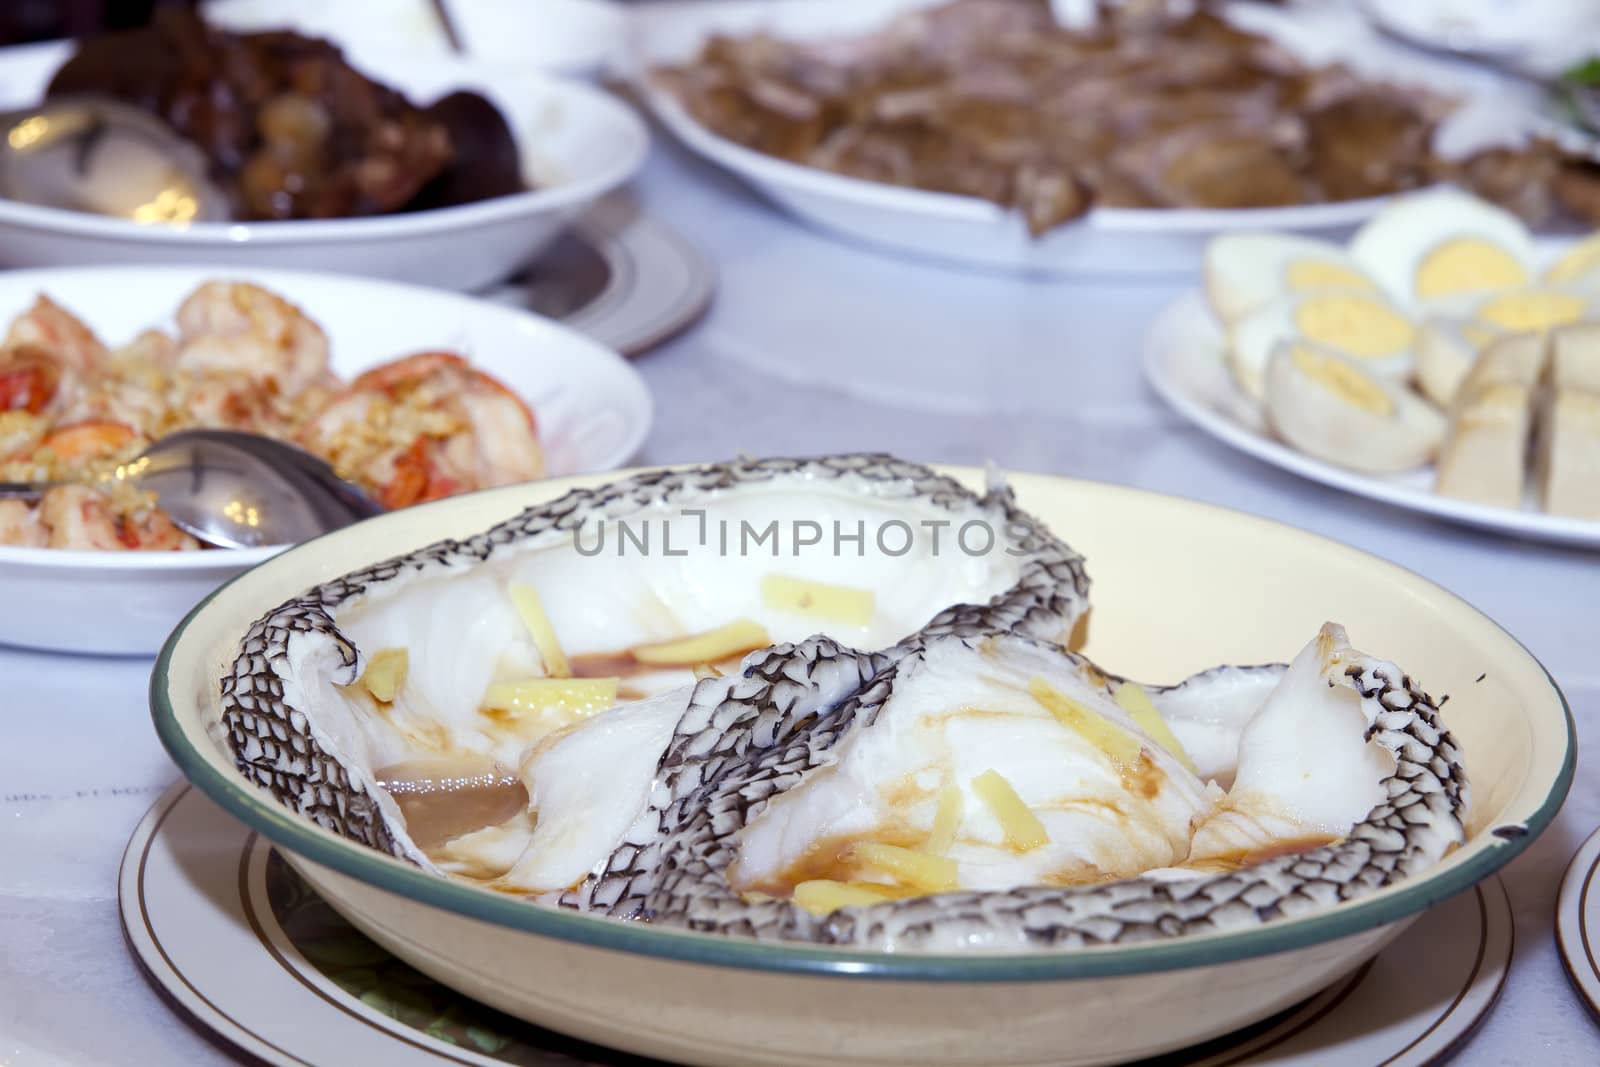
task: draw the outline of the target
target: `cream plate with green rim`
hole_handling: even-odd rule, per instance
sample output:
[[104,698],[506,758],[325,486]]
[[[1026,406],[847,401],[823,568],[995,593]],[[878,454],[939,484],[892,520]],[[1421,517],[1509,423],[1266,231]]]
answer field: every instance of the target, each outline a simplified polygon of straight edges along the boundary
[[[156,802],[135,831],[121,864],[119,900],[127,941],[148,976],[182,1014],[251,1055],[272,1065],[379,1063],[394,1067],[468,1063],[486,1066],[556,1063],[587,1067],[652,1067],[659,1062],[588,1045],[494,1012],[421,975],[355,930],[304,884],[272,846],[182,781]],[[1258,1025],[1160,1059],[1161,1067],[1427,1067],[1468,1039],[1496,1002],[1510,963],[1514,939],[1510,903],[1497,877],[1429,912],[1372,961],[1300,1004]]]
[[[349,922],[414,968],[508,1014],[590,1041],[658,1058],[726,1065],[840,1064],[1051,1065],[1116,1062],[1189,1046],[1271,1016],[1303,1000],[1371,958],[1428,908],[1479,882],[1519,853],[1551,820],[1572,781],[1573,729],[1563,697],[1541,665],[1508,633],[1448,592],[1392,564],[1296,529],[1194,502],[1095,483],[1021,474],[1011,478],[1019,503],[1088,557],[1095,604],[1087,652],[1109,669],[1152,680],[1175,680],[1209,665],[1286,659],[1325,619],[1343,622],[1357,645],[1400,663],[1445,705],[1443,715],[1463,751],[1472,791],[1467,843],[1434,868],[1353,902],[1233,932],[1082,950],[1008,955],[876,954],[714,937],[550,909],[436,877],[302,821],[245,782],[218,741],[219,680],[251,622],[316,582],[448,537],[465,537],[572,487],[606,481],[591,477],[484,492],[387,516],[295,548],[240,577],[202,603],[172,636],[152,675],[152,710],[160,737],[191,780],[223,807],[279,846],[290,864]],[[960,467],[948,472],[976,487],[984,472]]]

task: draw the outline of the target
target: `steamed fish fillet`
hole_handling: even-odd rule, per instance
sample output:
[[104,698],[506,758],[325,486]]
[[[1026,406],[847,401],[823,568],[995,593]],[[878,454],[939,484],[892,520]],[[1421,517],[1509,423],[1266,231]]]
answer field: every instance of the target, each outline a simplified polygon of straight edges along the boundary
[[[920,849],[927,845],[947,789],[958,792],[961,817],[952,844],[939,851],[957,863],[956,888],[1007,890],[1018,886],[1102,881],[1180,862],[1187,853],[1191,823],[1207,815],[1212,805],[1204,784],[1133,722],[1081,660],[1054,649],[1013,637],[935,642],[901,672],[893,693],[870,725],[858,727],[832,751],[830,764],[813,771],[799,786],[776,797],[735,837],[739,860],[729,875],[737,889],[789,889],[808,865],[841,880],[889,880],[835,858],[838,844],[857,840],[882,841]],[[1135,757],[1121,763],[1087,735],[1062,724],[1028,689],[1036,677],[1135,740]],[[1024,851],[1008,844],[1006,828],[974,783],[991,770],[1000,775],[1042,825],[1047,841]]]
[[1308,841],[1330,841],[1343,836],[1386,797],[1384,783],[1395,771],[1395,756],[1365,736],[1383,708],[1349,684],[1348,670],[1374,661],[1350,648],[1344,628],[1329,624],[1295,657],[1269,696],[1240,732],[1233,784],[1219,809],[1196,827],[1187,863],[1197,865],[1220,859],[1232,860]]

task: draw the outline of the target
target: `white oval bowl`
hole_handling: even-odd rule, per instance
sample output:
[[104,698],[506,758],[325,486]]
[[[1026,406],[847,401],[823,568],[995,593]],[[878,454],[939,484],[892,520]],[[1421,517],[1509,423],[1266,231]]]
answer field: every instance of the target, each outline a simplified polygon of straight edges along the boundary
[[1198,270],[1207,240],[1218,233],[1242,229],[1286,230],[1334,238],[1346,235],[1391,199],[1382,197],[1301,206],[1230,210],[1097,208],[1038,237],[1030,235],[1019,213],[975,197],[907,188],[837,174],[757,152],[718,135],[694,119],[673,95],[653,83],[647,72],[654,66],[689,61],[712,34],[764,32],[800,39],[856,34],[872,30],[902,11],[929,6],[936,0],[681,0],[630,10],[628,57],[632,75],[652,113],[689,149],[735,174],[798,218],[853,240],[971,266],[1044,274],[1121,275],[1178,275]]
[[[530,191],[457,206],[402,214],[343,219],[191,224],[186,227],[159,226],[0,199],[0,264],[21,268],[91,263],[209,263],[228,266],[308,268],[471,290],[500,281],[537,256],[571,219],[600,196],[628,181],[644,162],[649,136],[635,112],[600,89],[534,71],[398,53],[363,54],[354,49],[348,51],[353,66],[401,90],[414,101],[427,103],[458,88],[480,91],[500,108],[519,144],[525,173],[538,186]],[[72,53],[69,43],[52,43],[4,50],[0,55],[0,108],[22,108],[38,101],[55,70]]]
[[[216,802],[277,844],[291,863],[345,917],[400,958],[448,985],[520,1018],[601,1044],[681,1062],[726,1065],[989,1067],[1119,1062],[1183,1047],[1257,1021],[1303,999],[1372,956],[1422,911],[1487,876],[1524,849],[1555,815],[1571,782],[1576,747],[1565,700],[1539,663],[1506,632],[1447,591],[1387,562],[1288,526],[1176,498],[1088,482],[1022,474],[1011,479],[1020,503],[1087,556],[1095,604],[1088,653],[1112,670],[1169,682],[1212,664],[1287,659],[1326,618],[1347,623],[1355,644],[1400,662],[1433,693],[1451,695],[1442,715],[1462,747],[1472,790],[1467,843],[1433,869],[1351,903],[1241,931],[1125,946],[1014,955],[886,954],[759,942],[655,928],[535,905],[434,876],[300,819],[241,777],[221,743],[219,682],[254,620],[313,584],[444,537],[465,537],[570,488],[604,481],[594,477],[497,490],[423,506],[318,539],[269,561],[211,596],[172,635],[151,677],[152,712],[162,741],[187,776]],[[970,487],[983,485],[983,471],[949,470]]]
[[[347,379],[374,365],[429,348],[452,349],[507,384],[534,411],[552,477],[611,469],[629,460],[647,435],[652,416],[651,396],[637,372],[621,357],[571,329],[531,313],[453,293],[390,282],[319,273],[192,267],[100,267],[0,272],[0,323],[7,323],[43,292],[77,314],[109,344],[120,344],[147,327],[168,324],[180,301],[205,279],[236,278],[261,284],[300,306],[329,335],[332,369]],[[159,649],[166,634],[196,602],[225,581],[283,550],[279,547],[168,553],[45,549],[0,545],[0,644],[78,652],[149,655]]]

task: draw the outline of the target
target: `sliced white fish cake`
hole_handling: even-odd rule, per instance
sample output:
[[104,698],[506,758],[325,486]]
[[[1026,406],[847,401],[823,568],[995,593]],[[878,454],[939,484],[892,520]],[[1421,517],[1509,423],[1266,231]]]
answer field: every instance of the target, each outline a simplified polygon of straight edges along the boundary
[[1328,623],[1291,663],[1274,690],[1240,734],[1237,773],[1224,801],[1196,827],[1188,860],[1192,866],[1231,860],[1306,842],[1324,843],[1340,838],[1386,798],[1384,782],[1395,770],[1394,756],[1367,737],[1368,729],[1385,709],[1376,700],[1363,697],[1348,673],[1388,665],[1350,647],[1343,627]]
[[1422,322],[1417,330],[1415,381],[1422,394],[1439,408],[1447,408],[1452,404],[1463,381],[1480,354],[1489,343],[1506,332],[1499,326],[1467,317],[1436,316]]
[[1230,335],[1230,368],[1242,389],[1257,400],[1264,398],[1267,372],[1274,350],[1283,343],[1301,341],[1336,349],[1374,373],[1402,380],[1411,374],[1415,361],[1416,327],[1408,314],[1381,295],[1340,291],[1286,295],[1250,313],[1235,324]]
[[1527,287],[1533,279],[1531,238],[1525,226],[1509,212],[1455,190],[1436,190],[1401,197],[1380,211],[1357,232],[1349,244],[1350,256],[1398,302],[1415,307],[1472,294]]
[[1508,508],[1520,508],[1523,500],[1534,394],[1531,386],[1505,381],[1463,391],[1452,413],[1450,430],[1440,450],[1434,490],[1441,495],[1472,502]]
[[1405,386],[1367,371],[1361,364],[1334,349],[1302,342],[1280,343],[1268,368],[1265,407],[1270,424],[1281,438],[1310,455],[1342,467],[1370,473],[1392,473],[1420,467],[1434,456],[1447,426],[1443,416]]
[[1301,236],[1262,232],[1225,234],[1210,240],[1204,254],[1203,273],[1205,293],[1214,312],[1226,324],[1286,294],[1336,289],[1377,293],[1379,287],[1338,243]]
[[[990,889],[1100,881],[1172,864],[1184,856],[1192,822],[1211,808],[1206,787],[1112,700],[1103,682],[1063,652],[1015,638],[990,638],[977,647],[956,641],[936,642],[911,668],[902,670],[873,723],[855,728],[833,751],[834,761],[773,800],[738,835],[738,861],[729,876],[736,888],[780,893],[811,877],[844,882],[895,880],[850,848],[860,841],[921,852],[933,837],[942,795],[959,792],[961,818],[944,856],[953,861],[953,882],[938,888]],[[1044,841],[1019,849],[1017,832],[981,779],[993,773],[1042,827]],[[1039,678],[1083,713],[1080,729],[1067,724],[1029,690]],[[1131,755],[1113,756],[1122,741],[1131,744]]]

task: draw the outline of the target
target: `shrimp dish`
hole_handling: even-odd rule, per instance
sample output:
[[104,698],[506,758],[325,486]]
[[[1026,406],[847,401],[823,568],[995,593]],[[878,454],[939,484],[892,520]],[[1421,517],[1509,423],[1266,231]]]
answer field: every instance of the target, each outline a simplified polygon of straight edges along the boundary
[[254,284],[219,280],[203,283],[178,306],[172,331],[150,328],[112,349],[75,315],[43,294],[11,324],[0,346],[0,481],[48,484],[39,500],[0,499],[0,545],[101,550],[189,550],[203,547],[162,513],[153,497],[115,478],[115,472],[164,435],[193,428],[242,430],[287,440],[320,457],[387,509],[544,476],[544,458],[534,414],[518,395],[453,352],[427,351],[403,356],[343,382],[330,368],[329,340],[317,323],[284,298]]

